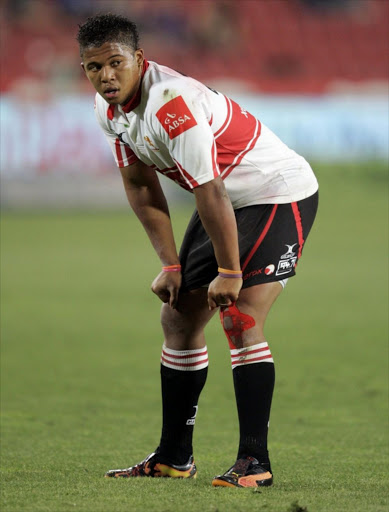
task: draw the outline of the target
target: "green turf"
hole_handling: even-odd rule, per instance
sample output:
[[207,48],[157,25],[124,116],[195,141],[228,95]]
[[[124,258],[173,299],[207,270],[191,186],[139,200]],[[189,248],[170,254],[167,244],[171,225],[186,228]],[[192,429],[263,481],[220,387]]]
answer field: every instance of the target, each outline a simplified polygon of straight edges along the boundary
[[[385,166],[366,165],[340,168],[317,166],[321,184],[319,217],[306,247],[297,277],[291,280],[275,307],[267,325],[267,335],[276,364],[277,382],[271,419],[270,448],[276,485],[265,490],[211,488],[211,477],[229,467],[236,453],[237,427],[228,348],[217,319],[210,324],[207,334],[210,362],[208,383],[201,398],[195,433],[195,454],[199,472],[197,481],[182,481],[143,479],[112,481],[101,477],[107,469],[136,463],[157,445],[160,427],[159,359],[162,341],[159,324],[159,301],[148,289],[160,266],[135,218],[129,213],[77,213],[3,214],[1,236],[2,420],[1,424],[2,512],[27,511],[179,511],[349,512],[388,512],[387,390],[387,196]],[[182,209],[173,212],[177,233],[181,236],[190,211]]]

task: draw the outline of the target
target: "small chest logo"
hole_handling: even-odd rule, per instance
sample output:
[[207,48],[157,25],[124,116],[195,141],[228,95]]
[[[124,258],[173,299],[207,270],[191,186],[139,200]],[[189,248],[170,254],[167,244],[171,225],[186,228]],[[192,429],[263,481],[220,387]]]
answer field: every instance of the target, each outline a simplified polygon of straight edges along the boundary
[[128,147],[130,147],[130,145],[124,140],[123,139],[123,135],[127,133],[126,132],[122,132],[120,133],[115,133],[117,137],[120,141],[120,142]]
[[172,139],[191,128],[197,125],[197,123],[181,95],[167,102],[156,114],[158,119],[167,133],[170,139]]
[[148,143],[153,151],[159,151],[159,147],[158,149],[150,139],[148,136],[144,136],[144,140]]

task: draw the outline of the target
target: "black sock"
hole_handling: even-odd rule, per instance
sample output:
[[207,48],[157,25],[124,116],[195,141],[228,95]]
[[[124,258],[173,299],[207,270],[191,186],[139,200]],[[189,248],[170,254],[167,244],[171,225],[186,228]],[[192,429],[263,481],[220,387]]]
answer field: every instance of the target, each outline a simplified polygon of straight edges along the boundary
[[[162,398],[163,418],[162,433],[158,452],[169,461],[175,464],[185,464],[193,453],[192,441],[195,419],[197,413],[198,399],[206,381],[208,368],[208,358],[205,347],[205,355],[198,356],[194,351],[181,351],[185,354],[188,367],[192,370],[178,370],[161,364],[161,380]],[[200,361],[201,369],[194,370],[192,365],[198,363],[189,361]],[[176,356],[174,360],[178,361],[180,356]],[[186,365],[182,362],[175,365]]]
[[[267,443],[268,425],[275,379],[274,362],[259,362],[261,363],[244,364],[233,369],[233,374],[235,393],[239,419],[240,431],[240,441],[237,459],[247,456],[252,456],[265,465],[269,464],[269,459],[267,447]],[[266,469],[270,469],[269,465]]]

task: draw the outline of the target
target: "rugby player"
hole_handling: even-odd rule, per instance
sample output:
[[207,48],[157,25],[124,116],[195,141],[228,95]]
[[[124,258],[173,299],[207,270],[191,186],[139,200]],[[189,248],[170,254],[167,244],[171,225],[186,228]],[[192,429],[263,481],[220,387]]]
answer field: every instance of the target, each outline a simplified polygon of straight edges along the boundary
[[[207,377],[208,359],[204,328],[214,314],[218,311],[229,346],[240,431],[236,460],[228,470],[213,479],[213,486],[242,487],[268,486],[274,482],[267,445],[268,427],[274,383],[274,362],[263,330],[267,315],[289,278],[295,275],[295,269],[315,217],[318,203],[318,184],[310,166],[305,159],[286,146],[271,130],[233,100],[193,79],[163,65],[147,60],[140,46],[137,26],[125,17],[112,14],[100,14],[87,19],[79,28],[78,39],[83,68],[88,79],[96,90],[95,113],[120,170],[129,203],[141,222],[161,262],[162,270],[152,283],[152,290],[162,301],[161,322],[164,335],[160,369],[161,375],[163,418],[162,431],[158,447],[142,461],[128,468],[108,471],[107,477],[157,477],[190,478],[196,476],[192,440],[199,398]],[[167,203],[156,173],[163,174],[194,195],[196,210],[190,220],[179,254],[176,247]]]

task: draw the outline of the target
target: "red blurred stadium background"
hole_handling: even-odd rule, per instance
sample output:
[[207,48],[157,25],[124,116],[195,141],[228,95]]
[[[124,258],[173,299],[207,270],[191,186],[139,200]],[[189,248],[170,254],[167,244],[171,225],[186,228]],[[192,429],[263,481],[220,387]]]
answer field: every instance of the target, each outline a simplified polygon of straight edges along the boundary
[[271,128],[288,144],[311,161],[365,161],[389,159],[389,108],[388,95],[389,73],[389,0],[1,0],[0,6],[1,77],[0,81],[1,129],[0,173],[2,181],[1,207],[95,205],[126,205],[111,154],[95,121],[93,111],[93,90],[81,70],[76,39],[78,24],[97,12],[117,12],[128,16],[138,24],[146,58],[170,66],[231,96]]
[[78,66],[75,37],[78,23],[97,11],[121,12],[138,22],[147,58],[166,64],[201,80],[233,79],[238,87],[256,91],[283,93],[321,93],[352,85],[388,83],[388,44],[389,2],[385,0],[243,0],[236,1],[176,0],[132,0],[128,1],[62,0],[8,0],[2,3],[1,22],[2,72],[0,90],[46,99],[59,91],[72,92],[91,91]]

